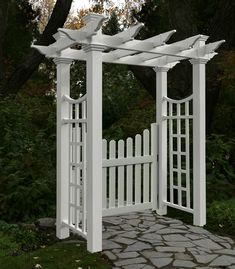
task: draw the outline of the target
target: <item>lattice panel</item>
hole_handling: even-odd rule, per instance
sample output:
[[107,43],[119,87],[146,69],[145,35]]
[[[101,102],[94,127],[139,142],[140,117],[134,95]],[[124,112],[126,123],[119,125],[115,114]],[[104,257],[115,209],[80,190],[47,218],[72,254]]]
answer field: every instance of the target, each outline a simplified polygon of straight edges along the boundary
[[171,204],[174,208],[174,205],[179,208],[185,211],[191,212],[192,210],[191,198],[192,188],[192,184],[190,156],[192,155],[192,150],[190,144],[190,138],[192,135],[192,122],[193,118],[192,113],[192,96],[190,96],[183,100],[179,101],[168,98],[166,98],[167,104],[167,114],[166,118],[168,122],[168,142],[169,140],[168,149],[168,187],[169,185],[167,202]]
[[70,119],[66,121],[70,125],[69,130],[70,141],[69,146],[70,158],[69,168],[70,166],[69,187],[69,225],[83,234],[86,235],[87,230],[86,219],[86,158],[86,133],[87,125],[86,98],[81,102],[74,100],[69,103]]

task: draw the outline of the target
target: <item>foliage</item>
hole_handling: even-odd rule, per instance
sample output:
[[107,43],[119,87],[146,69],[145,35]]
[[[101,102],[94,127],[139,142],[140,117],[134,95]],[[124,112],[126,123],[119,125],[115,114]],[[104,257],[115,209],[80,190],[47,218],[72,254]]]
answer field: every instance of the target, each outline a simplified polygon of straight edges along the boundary
[[103,131],[103,135],[105,139],[110,140],[115,139],[113,140],[124,139],[128,137],[134,137],[137,133],[142,133],[145,128],[149,129],[150,128],[150,124],[156,121],[155,118],[155,101],[154,103],[150,96],[142,96],[135,107],[134,104],[130,110],[129,108],[129,110],[124,117],[117,121],[108,129]]
[[225,234],[230,234],[234,236],[235,236],[235,199],[233,198],[225,201],[214,201],[208,208],[207,213],[207,217],[208,223],[206,227],[218,232]]
[[5,39],[4,40],[4,54],[5,62],[9,68],[13,68],[13,65],[19,64],[23,56],[29,51],[32,41],[38,34],[37,19],[39,15],[39,10],[33,10],[32,6],[28,0],[20,0],[18,1],[10,1],[9,5],[8,16],[8,20]]
[[53,214],[53,210],[55,201],[55,105],[51,96],[40,97],[28,97],[18,96],[16,100],[6,99],[0,100],[0,111],[1,109],[0,120],[3,126],[0,130],[0,168],[1,172],[0,177],[0,206],[1,218],[10,221],[16,221],[30,219],[48,214]]
[[[58,243],[58,240],[54,240],[48,244],[44,237],[44,232],[39,230],[31,229],[27,227],[22,227],[15,225],[9,224],[3,221],[0,221],[0,259],[1,269],[12,269],[18,268],[31,269],[37,264],[41,264],[43,268],[53,269],[56,268],[66,269],[77,268],[80,266],[84,268],[88,268],[107,269],[112,267],[98,254],[91,254],[86,251],[86,243],[78,240],[76,244],[72,242],[64,243]],[[49,231],[46,231],[47,237]],[[49,233],[55,234],[54,231]],[[55,235],[52,237],[55,238]]]
[[[20,255],[15,256],[13,255],[9,255],[10,249],[6,252],[8,255],[0,255],[0,259],[1,269],[28,269],[35,268],[35,264],[41,264],[42,268],[51,269],[76,269],[80,267],[84,268],[97,269],[110,269],[111,267],[101,256],[100,254],[92,254],[86,251],[86,243],[82,242],[78,244],[72,243],[65,243],[61,242],[48,247],[42,248],[32,252],[24,253]],[[7,249],[4,250],[7,251]]]

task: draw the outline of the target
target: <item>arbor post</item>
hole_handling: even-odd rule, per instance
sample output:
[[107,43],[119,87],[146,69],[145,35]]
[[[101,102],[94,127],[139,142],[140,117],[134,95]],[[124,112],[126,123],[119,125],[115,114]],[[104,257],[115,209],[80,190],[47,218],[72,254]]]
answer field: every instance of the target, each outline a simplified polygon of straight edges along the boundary
[[167,207],[164,203],[167,199],[167,121],[163,117],[167,115],[167,103],[163,99],[164,96],[167,96],[167,71],[170,69],[167,67],[155,67],[156,75],[156,116],[158,127],[158,137],[155,139],[158,139],[158,190],[156,190],[156,196],[158,193],[158,205],[157,214],[162,215],[167,214]]
[[69,211],[68,213],[69,207],[69,124],[62,124],[62,118],[69,118],[69,103],[63,101],[63,95],[70,95],[70,66],[73,60],[62,58],[55,58],[54,61],[57,67],[57,131],[57,198],[56,221],[56,236],[61,239],[69,237],[69,228],[63,226],[63,222],[68,223]]
[[87,68],[86,72],[87,90],[87,159],[87,237],[87,247],[89,252],[95,252],[102,251],[102,53],[103,47],[90,44],[85,47],[84,49],[87,54]]
[[202,226],[206,224],[206,173],[205,164],[206,160],[205,155],[205,97],[206,99],[205,90],[205,65],[208,61],[204,59],[193,59],[190,61],[193,66],[193,130],[193,190],[194,220],[194,225]]

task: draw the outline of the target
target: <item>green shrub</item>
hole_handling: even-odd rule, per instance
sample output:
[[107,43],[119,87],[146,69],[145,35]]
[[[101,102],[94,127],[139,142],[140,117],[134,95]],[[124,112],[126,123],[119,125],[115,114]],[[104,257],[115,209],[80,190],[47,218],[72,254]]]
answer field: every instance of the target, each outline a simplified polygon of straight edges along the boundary
[[224,234],[229,234],[235,236],[235,200],[234,198],[226,201],[216,201],[214,202],[210,205],[209,206],[207,210],[207,222],[208,220],[207,228],[209,228],[218,232],[220,232]]
[[13,100],[9,98],[0,101],[0,120],[1,124],[0,135],[0,196],[0,218],[9,222],[14,221],[28,221],[40,216],[44,216],[49,214],[53,214],[53,210],[55,202],[55,108],[55,104],[52,97],[25,97],[19,96]]
[[234,160],[235,146],[235,139],[229,139],[224,136],[220,135],[215,135],[215,134],[208,137],[206,145],[207,152],[206,153],[207,182],[207,200],[209,203],[215,200],[225,200],[233,197],[235,190],[235,164]]

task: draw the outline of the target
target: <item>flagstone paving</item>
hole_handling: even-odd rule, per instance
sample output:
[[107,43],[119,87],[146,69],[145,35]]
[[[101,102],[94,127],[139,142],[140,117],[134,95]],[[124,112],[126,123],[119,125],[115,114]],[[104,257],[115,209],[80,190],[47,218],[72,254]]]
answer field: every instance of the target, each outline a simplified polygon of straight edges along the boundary
[[235,269],[235,243],[231,238],[215,235],[202,228],[184,224],[182,221],[157,215],[150,211],[143,211],[119,216],[103,217],[103,253],[113,264],[113,269],[148,269],[161,268],[165,269],[178,268],[200,268],[217,269],[222,268]]

